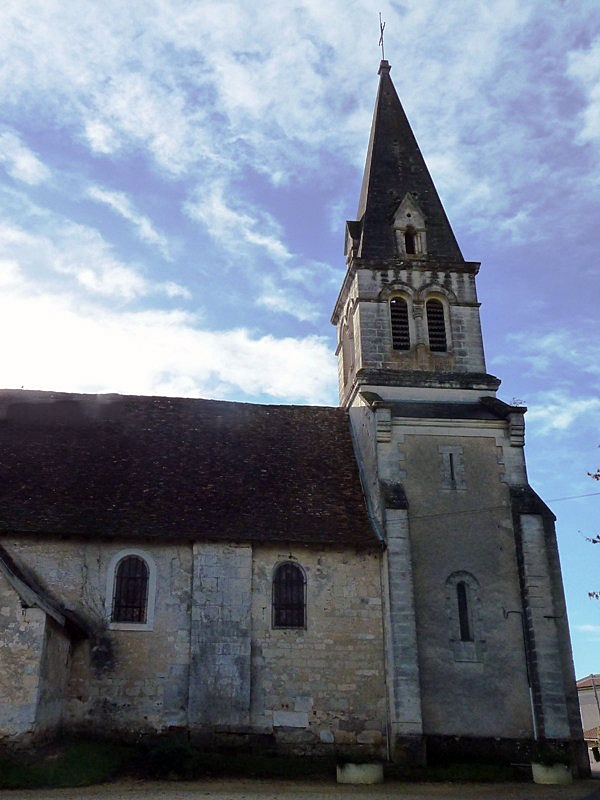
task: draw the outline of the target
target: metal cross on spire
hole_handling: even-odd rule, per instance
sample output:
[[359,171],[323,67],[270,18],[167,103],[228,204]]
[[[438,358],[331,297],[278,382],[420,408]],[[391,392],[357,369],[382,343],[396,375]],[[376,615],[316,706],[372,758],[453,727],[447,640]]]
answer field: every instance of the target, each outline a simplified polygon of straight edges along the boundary
[[385,60],[384,49],[384,36],[385,22],[382,22],[381,13],[379,11],[380,33],[379,46],[381,47],[382,53],[382,60]]

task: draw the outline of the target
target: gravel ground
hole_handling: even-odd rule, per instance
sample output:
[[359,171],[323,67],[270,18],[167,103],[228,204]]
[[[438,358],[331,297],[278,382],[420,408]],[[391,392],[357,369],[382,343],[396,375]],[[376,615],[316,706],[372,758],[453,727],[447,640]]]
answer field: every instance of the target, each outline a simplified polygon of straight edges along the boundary
[[569,786],[541,786],[525,783],[481,784],[416,784],[393,782],[369,786],[341,786],[336,783],[244,780],[206,780],[194,782],[153,782],[131,781],[74,789],[0,791],[0,796],[8,800],[161,800],[199,800],[206,798],[213,800],[600,800],[600,783],[593,780],[578,781]]

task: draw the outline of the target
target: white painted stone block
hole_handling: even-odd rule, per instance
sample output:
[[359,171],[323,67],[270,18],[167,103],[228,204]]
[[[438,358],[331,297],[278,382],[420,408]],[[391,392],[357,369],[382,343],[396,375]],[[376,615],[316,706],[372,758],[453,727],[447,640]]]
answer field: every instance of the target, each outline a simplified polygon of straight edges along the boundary
[[337,782],[343,784],[369,784],[382,783],[384,779],[383,770],[383,765],[380,763],[362,764],[349,763],[337,766]]
[[273,712],[273,727],[287,727],[308,728],[308,713],[299,711],[286,711],[278,710]]
[[537,763],[532,763],[532,770],[533,780],[535,784],[558,785],[567,785],[573,782],[572,774],[568,766],[561,764],[548,765]]

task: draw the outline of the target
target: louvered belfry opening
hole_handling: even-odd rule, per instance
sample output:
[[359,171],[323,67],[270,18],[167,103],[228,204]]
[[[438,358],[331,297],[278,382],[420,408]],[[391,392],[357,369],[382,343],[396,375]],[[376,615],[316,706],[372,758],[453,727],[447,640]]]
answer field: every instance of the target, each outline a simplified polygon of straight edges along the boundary
[[390,299],[390,310],[392,337],[392,346],[394,350],[410,350],[410,333],[409,326],[408,307],[406,301],[400,297]]
[[273,581],[273,628],[304,628],[306,623],[305,614],[305,580],[303,570],[294,563],[284,563],[277,567]]
[[431,352],[447,352],[447,342],[445,321],[443,304],[438,300],[433,299],[426,302],[426,309],[429,344]]
[[149,571],[147,565],[143,559],[137,556],[128,556],[119,563],[116,574],[113,607],[113,622],[124,622],[145,623],[147,611],[148,581]]

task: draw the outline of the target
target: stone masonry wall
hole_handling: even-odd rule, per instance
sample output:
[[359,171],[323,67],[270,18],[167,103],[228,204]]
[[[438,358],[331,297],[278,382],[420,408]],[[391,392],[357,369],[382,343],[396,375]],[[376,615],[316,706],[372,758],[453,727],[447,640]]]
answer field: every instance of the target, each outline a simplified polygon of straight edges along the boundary
[[[119,629],[109,622],[106,599],[109,567],[127,547],[121,542],[86,543],[64,540],[41,543],[25,539],[2,541],[14,560],[35,573],[44,591],[85,618],[93,632],[90,638],[74,642],[69,663],[69,643],[38,608],[24,611],[11,587],[0,582],[2,637],[0,641],[0,687],[11,702],[0,707],[0,730],[16,736],[37,727],[40,732],[62,722],[67,729],[134,736],[176,726],[211,735],[226,732],[272,733],[280,745],[294,749],[356,746],[381,751],[385,746],[387,725],[379,554],[315,548],[290,549],[265,545],[135,545],[153,565],[157,577],[153,629]],[[304,568],[307,581],[307,630],[274,630],[271,624],[272,576],[274,567],[291,556]]]
[[39,698],[36,717],[36,736],[47,730],[51,730],[61,724],[70,670],[71,641],[65,631],[51,619],[47,616],[45,628],[45,640],[39,670]]
[[[379,750],[385,746],[386,712],[380,578],[380,555],[339,551],[257,546],[254,551],[253,573],[252,700],[252,722],[259,729],[274,731],[279,742],[293,746],[310,748],[318,743],[340,748],[359,745]],[[271,623],[271,581],[274,567],[291,558],[302,567],[306,575],[307,629],[273,629]]]
[[[508,489],[503,480],[502,451],[493,432],[464,431],[463,435],[449,435],[438,426],[438,434],[398,423],[393,429],[392,441],[386,447],[388,461],[396,457],[409,503],[409,519],[413,569],[424,733],[430,735],[528,738],[533,732],[525,659],[521,617],[522,607]],[[459,632],[456,587],[458,580],[468,584],[472,641],[464,641]],[[447,450],[454,450],[456,486],[449,486],[445,463]]]
[[[386,269],[358,269],[348,289],[345,309],[354,308],[354,338],[351,346],[355,349],[354,371],[345,376],[340,369],[340,398],[344,398],[356,370],[390,368],[394,370],[422,369],[445,372],[485,372],[485,362],[474,274],[464,271],[437,271],[433,269],[420,268],[416,265]],[[423,303],[430,294],[443,300],[448,314],[448,351],[444,353],[431,353],[427,347],[425,308]],[[395,290],[408,298],[411,334],[411,349],[407,351],[392,350],[391,328],[388,298]],[[338,339],[343,338],[343,316],[338,323]],[[340,345],[339,354],[341,362],[343,349]]]
[[252,549],[250,545],[206,544],[194,544],[194,562],[191,649],[192,657],[189,702],[189,720],[192,727],[211,726],[230,726],[238,728],[248,725],[250,710],[251,595],[252,585]]
[[10,742],[15,739],[30,734],[34,729],[40,682],[39,670],[44,642],[46,619],[45,613],[37,608],[24,609],[17,594],[4,577],[0,574],[0,744]]
[[386,558],[388,608],[388,649],[391,703],[391,727],[395,737],[415,736],[423,733],[419,660],[412,563],[408,518],[408,511],[388,508],[386,516],[387,551]]
[[[116,553],[124,549],[123,543],[64,541],[48,541],[43,543],[22,539],[2,542],[15,560],[33,570],[41,582],[54,597],[85,618],[95,632],[90,639],[77,642],[73,649],[70,678],[63,711],[63,722],[68,727],[88,727],[91,723],[97,732],[119,730],[123,732],[159,729],[173,725],[187,725],[190,645],[191,547],[149,545],[140,549],[155,563],[157,579],[155,603],[156,611],[153,630],[110,630],[107,619],[106,597],[108,565]],[[49,715],[51,704],[49,699],[45,706]],[[65,657],[57,652],[56,659]]]
[[549,738],[569,738],[571,732],[568,718],[562,657],[557,624],[564,611],[558,615],[549,566],[542,516],[533,514],[522,514],[520,518],[522,540],[525,604],[528,625],[533,644],[539,687],[538,703],[541,707],[541,724],[543,728],[540,734]]

